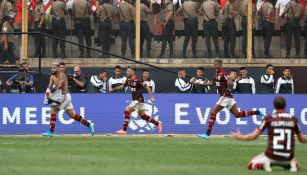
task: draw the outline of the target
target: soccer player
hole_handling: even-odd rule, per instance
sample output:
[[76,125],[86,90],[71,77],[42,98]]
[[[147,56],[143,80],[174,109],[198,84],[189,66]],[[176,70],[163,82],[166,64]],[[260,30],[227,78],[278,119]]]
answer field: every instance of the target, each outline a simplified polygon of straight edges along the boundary
[[62,72],[60,70],[60,64],[57,62],[53,62],[52,65],[51,69],[52,75],[51,75],[48,87],[46,91],[44,103],[48,104],[52,103],[51,113],[50,128],[49,130],[41,134],[44,136],[48,136],[53,137],[54,135],[55,126],[56,122],[56,113],[61,110],[63,109],[68,115],[70,117],[79,122],[87,127],[88,127],[89,131],[93,136],[94,134],[94,123],[90,123],[84,118],[78,114],[76,114],[73,108],[73,106],[71,102],[71,97],[69,93],[68,92],[68,84],[66,75]]
[[274,108],[277,110],[271,114],[263,118],[261,125],[257,128],[251,133],[246,135],[241,135],[239,130],[235,133],[233,133],[233,137],[239,140],[250,141],[257,139],[262,132],[267,128],[268,132],[268,145],[267,150],[254,158],[250,161],[248,165],[248,169],[253,170],[259,170],[272,171],[271,166],[280,166],[293,172],[296,172],[300,170],[300,164],[294,156],[295,148],[295,134],[297,135],[298,139],[301,143],[307,143],[307,140],[301,130],[297,118],[288,113],[285,112],[286,104],[286,100],[282,97],[276,97],[274,100]]
[[[215,106],[211,111],[210,116],[209,125],[207,130],[206,133],[196,135],[202,138],[206,138],[209,139],[211,134],[212,129],[215,123],[217,113],[218,113],[225,108],[229,109],[232,114],[237,118],[240,118],[255,115],[260,115],[264,116],[264,114],[260,111],[239,111],[237,107],[236,102],[233,97],[231,90],[235,80],[236,80],[237,76],[237,72],[233,70],[231,70],[228,76],[225,71],[222,68],[222,61],[220,60],[215,60],[214,65],[216,72],[215,77],[214,77],[212,82],[205,82],[201,84],[205,86],[206,86],[215,84],[221,97]],[[191,83],[196,83],[192,81]]]
[[162,126],[162,122],[157,121],[149,116],[145,114],[144,103],[144,98],[143,93],[142,93],[144,88],[146,89],[150,97],[150,101],[154,103],[155,99],[150,89],[141,79],[136,76],[135,69],[131,67],[127,67],[127,78],[126,82],[122,85],[111,90],[113,91],[117,91],[117,90],[125,88],[125,87],[129,87],[131,92],[132,92],[132,100],[133,100],[129,106],[127,106],[124,112],[124,122],[122,130],[116,131],[119,134],[127,134],[127,130],[130,120],[130,116],[133,111],[137,111],[139,115],[140,115],[142,119],[150,122],[157,126],[158,132],[160,133],[163,131]]

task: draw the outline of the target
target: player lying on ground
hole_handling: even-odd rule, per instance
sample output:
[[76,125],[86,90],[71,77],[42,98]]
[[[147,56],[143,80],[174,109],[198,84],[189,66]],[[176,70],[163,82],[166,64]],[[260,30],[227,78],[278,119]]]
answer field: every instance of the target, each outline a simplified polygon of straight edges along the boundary
[[63,109],[67,113],[69,117],[74,119],[75,120],[88,127],[89,131],[93,136],[94,134],[94,123],[90,123],[84,118],[78,114],[76,114],[73,108],[73,106],[71,102],[71,97],[69,93],[68,92],[68,85],[67,78],[65,74],[59,70],[60,66],[59,63],[55,62],[52,65],[51,71],[52,75],[51,75],[48,87],[46,91],[44,103],[47,104],[52,104],[51,113],[50,125],[50,129],[42,134],[44,136],[54,136],[54,132],[56,121],[56,114],[58,111]]
[[[216,120],[216,116],[219,112],[225,108],[227,108],[236,118],[240,118],[255,115],[260,115],[264,116],[264,114],[260,111],[243,111],[239,112],[238,108],[232,94],[232,87],[237,77],[237,72],[233,70],[231,70],[228,76],[225,71],[222,68],[222,61],[220,60],[215,60],[214,65],[216,72],[212,82],[205,82],[197,85],[211,86],[215,84],[221,97],[214,107],[211,111],[210,116],[209,125],[207,130],[206,133],[196,135],[202,138],[210,138],[211,132]],[[195,82],[192,78],[191,83],[195,85]]]
[[301,143],[307,143],[307,140],[301,130],[297,118],[286,112],[284,110],[286,106],[286,100],[282,97],[276,97],[274,101],[274,108],[277,110],[271,114],[266,116],[262,121],[261,125],[253,132],[247,135],[242,135],[238,129],[237,133],[233,133],[233,137],[239,140],[250,141],[257,139],[262,132],[267,128],[268,132],[268,145],[267,150],[254,158],[250,161],[248,165],[248,169],[253,170],[259,170],[263,169],[267,171],[272,171],[271,166],[280,166],[291,171],[295,172],[300,170],[300,164],[294,156],[295,146],[295,134],[297,135],[298,139]]
[[127,79],[125,83],[123,85],[113,89],[110,91],[114,91],[125,88],[125,87],[129,87],[131,92],[132,92],[132,101],[129,106],[127,106],[124,112],[124,122],[122,130],[116,131],[119,134],[127,134],[127,130],[130,120],[130,116],[133,111],[137,111],[139,115],[140,115],[142,119],[150,122],[157,126],[158,132],[160,133],[163,131],[162,126],[162,122],[157,121],[149,116],[145,114],[144,103],[144,97],[142,91],[143,93],[144,88],[146,89],[150,97],[150,101],[154,103],[155,99],[150,88],[144,83],[142,79],[138,78],[135,73],[135,69],[128,66],[127,71]]

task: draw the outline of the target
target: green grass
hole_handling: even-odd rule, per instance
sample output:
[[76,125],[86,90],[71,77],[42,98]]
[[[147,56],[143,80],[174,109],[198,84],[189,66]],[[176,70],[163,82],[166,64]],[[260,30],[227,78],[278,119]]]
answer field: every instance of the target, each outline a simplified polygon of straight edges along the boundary
[[[98,174],[115,175],[185,175],[189,174],[194,175],[198,174],[203,175],[225,175],[266,174],[265,172],[259,171],[250,171],[246,170],[246,165],[251,158],[264,151],[266,146],[266,138],[261,138],[254,142],[239,142],[229,138],[214,138],[210,140],[205,140],[194,137],[135,137],[97,136],[93,137],[85,136],[57,136],[53,138],[45,138],[37,136],[0,136],[0,175],[11,175],[20,174],[43,175],[47,174],[58,175],[94,175]],[[307,145],[297,144],[296,151],[296,157],[300,160],[303,167],[301,174],[307,174]],[[281,174],[290,174],[278,168],[273,170]]]

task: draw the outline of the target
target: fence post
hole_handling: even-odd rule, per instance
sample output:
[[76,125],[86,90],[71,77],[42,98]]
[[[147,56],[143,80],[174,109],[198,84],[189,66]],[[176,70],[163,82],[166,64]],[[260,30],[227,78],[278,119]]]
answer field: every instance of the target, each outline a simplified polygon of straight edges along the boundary
[[249,65],[252,61],[252,37],[253,33],[252,35],[253,29],[253,7],[252,0],[248,0],[248,17],[247,34],[247,62]]
[[136,0],[136,4],[135,8],[136,12],[135,27],[136,31],[135,29],[135,59],[138,61],[140,61],[140,0]]
[[[28,32],[28,1],[23,0],[22,3],[22,32]],[[27,61],[28,55],[27,50],[28,52],[28,34],[22,34],[21,47],[21,58],[23,62]]]

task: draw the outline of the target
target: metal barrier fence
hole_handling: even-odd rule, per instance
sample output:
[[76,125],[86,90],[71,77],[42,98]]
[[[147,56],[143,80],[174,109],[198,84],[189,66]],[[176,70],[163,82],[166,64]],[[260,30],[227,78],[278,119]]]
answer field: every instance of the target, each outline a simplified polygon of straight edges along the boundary
[[[93,1],[71,0],[65,2],[61,0],[47,1],[28,4],[29,21],[27,26],[30,30],[22,32],[37,32],[55,36],[61,39],[79,43],[80,45],[73,45],[65,46],[65,42],[60,42],[56,39],[51,39],[42,40],[37,36],[27,38],[27,44],[22,47],[27,49],[27,57],[38,57],[38,53],[45,57],[87,57],[109,57],[113,54],[131,58],[170,58],[248,58],[251,62],[251,58],[305,58],[306,42],[305,7],[298,1],[265,1],[260,0],[255,3],[250,0],[229,0],[225,3],[221,1],[211,0],[194,0],[178,1],[164,0],[160,1],[156,0],[149,1],[143,0],[116,1],[106,0]],[[17,30],[25,26],[24,21],[19,21],[20,15],[20,9],[14,9],[17,13],[15,24]],[[23,42],[20,38],[15,41],[16,47],[14,51],[17,56],[23,52],[19,50]],[[90,46],[105,53],[89,51]],[[8,25],[6,20],[2,19],[5,25]],[[1,32],[6,32],[3,27]],[[293,34],[294,39],[291,40]],[[87,47],[79,46],[86,45]]]

